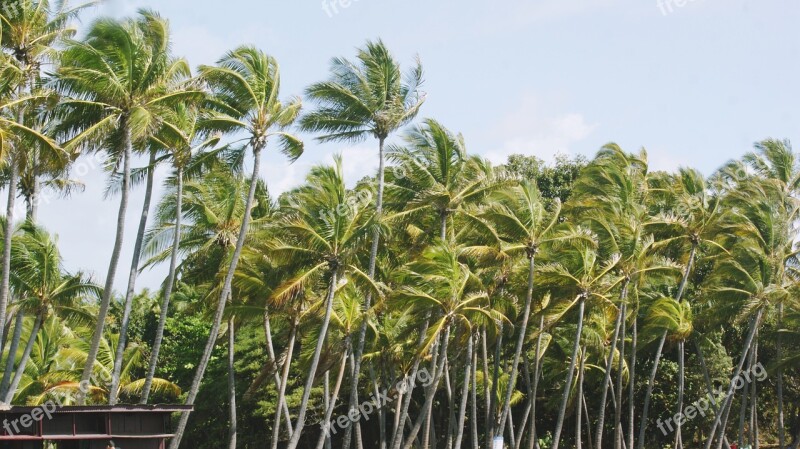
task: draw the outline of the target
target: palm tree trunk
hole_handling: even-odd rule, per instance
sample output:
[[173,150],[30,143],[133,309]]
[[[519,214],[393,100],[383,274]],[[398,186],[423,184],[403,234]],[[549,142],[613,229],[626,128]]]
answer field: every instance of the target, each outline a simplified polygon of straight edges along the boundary
[[36,159],[36,155],[35,153],[31,156],[33,160],[32,163],[33,164],[32,171],[32,180],[31,193],[26,199],[26,204],[27,214],[26,219],[31,222],[35,222],[38,214],[38,207],[40,200],[40,196],[41,184],[39,180],[39,176]]
[[565,385],[555,429],[552,449],[558,449],[560,443],[562,430],[564,422],[572,381],[573,381],[577,358],[579,354],[580,343],[582,332],[584,318],[585,304],[586,298],[582,295],[579,301],[578,322],[573,349]]
[[[406,424],[406,419],[409,415],[409,409],[413,394],[414,389],[418,374],[419,366],[421,362],[421,357],[417,356],[414,361],[410,374],[406,379],[405,385],[406,389],[404,396],[400,414],[399,425],[395,428],[390,445],[390,449],[400,449],[404,435],[404,428]],[[417,347],[421,347],[425,340],[429,322],[429,318],[426,318],[420,329],[418,340]]]
[[16,370],[13,380],[10,387],[6,393],[3,402],[6,404],[10,404],[18,388],[28,362],[40,328],[42,323],[43,317],[39,314],[37,314],[31,333],[21,358],[19,365]]
[[631,344],[631,350],[629,366],[628,399],[628,436],[627,449],[634,449],[635,417],[635,374],[638,344],[638,299],[633,316]]
[[[665,329],[661,337],[661,342],[658,347],[655,357],[654,366],[653,366],[644,402],[639,434],[640,440],[644,437],[650,401],[653,389],[653,385],[658,369],[663,349],[663,342],[666,340],[667,332]],[[692,243],[688,261],[676,293],[675,300],[681,302],[690,275],[692,271],[696,256],[698,243]],[[639,440],[637,448],[642,449],[644,442]]]
[[783,341],[782,337],[784,306],[782,300],[778,306],[778,329],[776,353],[777,365],[776,379],[777,387],[778,429],[779,445],[781,449],[786,447],[785,437],[784,416],[784,400],[783,377],[783,368],[782,364],[783,354]]
[[[403,449],[411,449],[415,441],[416,437],[423,425],[427,420],[427,416],[431,414],[431,410],[436,391],[443,374],[445,357],[439,357],[438,367],[435,367],[433,381],[428,387],[425,396],[425,402],[418,418],[410,432],[406,442],[403,446]],[[448,347],[450,335],[450,326],[448,323],[445,327],[442,340],[441,353],[446,355]]]
[[582,449],[582,426],[583,398],[584,400],[583,391],[583,385],[585,362],[585,349],[581,349],[581,360],[578,372],[578,382],[576,400],[577,404],[575,408],[576,412],[575,415],[576,422],[575,429],[575,445],[576,449]]
[[461,394],[461,401],[456,435],[454,447],[457,449],[461,448],[465,424],[467,408],[467,403],[469,396],[469,388],[471,380],[472,369],[473,337],[469,334],[465,358],[465,363],[464,382]]
[[[183,196],[183,169],[180,167],[176,167],[176,206],[175,227],[170,258],[169,272],[163,292],[163,298],[156,333],[151,351],[149,363],[141,398],[140,403],[147,404],[158,361],[160,349],[162,342],[168,314],[171,294],[175,283],[181,237],[182,206]],[[256,184],[255,177],[251,183]]]
[[[269,311],[269,306],[265,304],[264,321],[265,338],[267,342],[267,350],[269,358],[269,362],[272,364],[275,383],[277,390],[281,388],[282,381],[278,366],[273,344]],[[291,437],[293,430],[290,413],[287,405],[284,400],[282,410],[283,408],[285,426],[287,427],[287,434]]]
[[515,388],[518,374],[518,367],[520,360],[527,331],[530,315],[534,283],[535,261],[535,254],[529,255],[528,278],[528,283],[525,304],[522,316],[522,321],[519,327],[519,332],[516,344],[514,356],[511,368],[511,375],[501,411],[500,423],[498,427],[502,431],[511,408],[510,405],[512,395]]
[[333,308],[334,297],[337,285],[337,274],[335,266],[331,274],[329,290],[326,300],[326,307],[315,350],[312,358],[307,377],[295,426],[294,432],[287,446],[287,449],[295,449],[299,443],[305,423],[305,418],[311,391],[313,387],[317,369],[326,337]]
[[321,432],[317,442],[316,449],[322,449],[325,444],[330,441],[329,428],[328,426],[334,411],[344,376],[350,351],[350,344],[348,340],[345,346],[339,370],[337,377],[325,415],[322,421],[324,427]]
[[500,374],[500,363],[503,340],[503,333],[504,323],[501,321],[498,327],[497,338],[496,337],[493,365],[493,372],[492,376],[491,393],[487,415],[488,424],[486,432],[487,442],[487,447],[492,447],[492,440],[498,431],[502,435],[504,429],[499,429],[495,418],[498,395],[498,381]]
[[[617,317],[609,351],[609,354],[606,359],[604,378],[598,412],[598,417],[595,435],[595,444],[597,449],[601,449],[604,430],[606,405],[609,386],[611,382],[611,374],[614,355],[623,317],[620,305],[620,310]],[[620,296],[621,302],[624,302],[627,295],[627,282],[624,283]]]
[[141,255],[143,241],[148,219],[154,182],[156,152],[151,152],[149,161],[144,200],[136,237],[133,253],[122,317],[111,380],[111,386],[109,390],[109,405],[115,405],[118,399],[120,376],[127,339],[127,335],[134,296],[136,280],[139,272],[139,263]]
[[235,318],[232,314],[228,321],[228,355],[227,359],[228,365],[228,388],[229,410],[229,428],[228,449],[236,449],[237,443],[237,422],[236,399],[235,376],[235,369],[234,365],[235,357]]
[[617,370],[616,389],[616,394],[614,422],[614,449],[621,449],[623,444],[623,432],[621,418],[622,410],[623,406],[622,399],[623,392],[622,377],[625,359],[626,322],[627,314],[627,302],[625,298],[622,303],[620,314],[622,318],[621,334],[619,340],[619,353]]
[[749,332],[744,344],[742,355],[734,372],[725,397],[725,401],[710,430],[708,438],[705,445],[705,449],[710,449],[711,446],[716,436],[718,428],[720,432],[719,446],[721,446],[725,436],[725,429],[727,425],[728,412],[734,396],[735,381],[741,374],[745,362],[750,352],[755,333],[760,324],[763,313],[763,309],[759,309],[756,315],[751,321]]
[[[8,197],[7,202],[2,262],[2,280],[0,280],[0,336],[5,332],[7,310],[9,305],[11,261],[11,253],[12,239],[14,231],[14,220],[15,204],[17,193],[17,186],[19,175],[18,168],[15,159],[12,155],[9,165]],[[4,340],[0,342],[0,354],[2,354]]]
[[[90,385],[90,381],[103,333],[113,291],[114,282],[118,265],[124,237],[125,220],[129,200],[130,188],[132,148],[131,133],[128,123],[128,117],[122,117],[120,127],[124,136],[123,147],[124,152],[123,159],[123,175],[121,196],[118,214],[115,241],[100,303],[100,307],[85,366],[82,373],[81,380],[81,385]],[[83,405],[85,401],[85,391],[81,390],[77,396],[77,405]]]
[[[273,431],[271,445],[272,449],[277,449],[280,436],[280,431],[281,409],[286,406],[285,395],[288,378],[291,365],[297,330],[299,324],[297,319],[293,319],[286,352],[286,357],[282,369],[282,377],[278,389],[278,405],[276,409],[275,419],[272,431]],[[289,437],[293,437],[293,432],[289,432]]]
[[664,345],[668,333],[664,331],[661,336],[656,353],[653,367],[651,371],[644,401],[639,432],[639,440],[637,444],[637,449],[642,449],[644,445],[646,426],[647,428],[647,421],[650,401],[652,396],[653,387]]
[[541,313],[537,339],[537,345],[535,351],[534,369],[531,398],[532,403],[531,420],[531,438],[528,447],[532,449],[538,448],[536,418],[536,401],[538,392],[538,388],[540,376],[541,360],[543,358],[543,354],[541,353],[542,337],[544,330],[544,314]]
[[19,309],[15,319],[14,332],[6,361],[5,367],[2,380],[0,384],[0,398],[5,398],[14,371],[14,367],[16,360],[16,356],[21,338],[24,320],[24,313],[22,309]]
[[[254,201],[260,165],[260,158],[261,148],[256,146],[253,150],[254,161],[253,172],[247,199],[244,210],[244,214],[239,232],[235,249],[223,283],[222,289],[219,296],[211,331],[187,397],[186,404],[193,404],[199,391],[200,386],[212,354],[217,339],[224,315],[226,300],[231,291],[233,278],[241,255],[250,222],[251,209]],[[182,413],[176,429],[175,434],[170,443],[170,449],[178,449],[191,413],[187,411]]]
[[[679,353],[678,356],[679,365],[678,386],[678,398],[676,412],[678,414],[682,413],[683,409],[685,380],[685,364],[684,341],[679,341],[678,348]],[[682,429],[681,420],[676,420],[676,425],[675,448],[678,449],[683,449],[682,438]]]
[[[471,402],[470,418],[472,449],[478,449],[480,444],[478,434],[478,428],[477,421],[478,417],[477,408],[477,367],[478,353],[477,348],[473,348],[472,358],[470,362],[471,368],[471,390],[470,388]],[[478,334],[477,334],[472,338],[478,338]]]
[[[382,136],[379,140],[379,165],[377,177],[377,194],[375,206],[375,228],[373,232],[370,253],[368,274],[371,280],[375,281],[376,264],[381,232],[380,225],[383,209],[385,159],[384,148],[386,139]],[[367,325],[368,320],[364,319],[360,327],[355,352],[355,363],[352,374],[349,404],[349,411],[358,407],[358,387],[361,365],[361,360],[365,344]],[[350,449],[350,444],[353,426],[348,424],[343,437],[342,449]],[[370,290],[365,296],[364,306],[362,312],[367,314],[371,306],[372,294]],[[363,449],[363,443],[359,438],[356,442],[356,449]]]

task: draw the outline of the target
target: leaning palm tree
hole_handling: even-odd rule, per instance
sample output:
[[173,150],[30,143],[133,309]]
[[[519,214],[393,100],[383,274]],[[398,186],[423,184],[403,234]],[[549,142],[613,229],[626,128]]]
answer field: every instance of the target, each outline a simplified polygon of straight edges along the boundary
[[[384,147],[389,136],[416,117],[424,101],[424,95],[420,91],[423,81],[422,67],[418,60],[408,75],[404,77],[399,64],[382,41],[367,42],[364,48],[359,50],[356,62],[336,57],[331,64],[331,80],[311,85],[306,92],[308,97],[319,104],[318,109],[304,116],[301,121],[304,130],[323,134],[318,140],[357,142],[372,136],[379,141],[378,154],[377,193],[375,207],[376,226],[373,234],[368,273],[374,280],[378,248],[380,240],[380,220],[383,209],[384,171],[385,164]],[[355,365],[352,377],[349,404],[350,410],[358,405],[358,382],[366,333],[366,320],[360,327],[354,353]],[[349,449],[352,425],[345,430],[343,448]],[[370,310],[372,297],[369,293],[365,296],[363,311]],[[357,447],[361,449],[363,443],[358,438]]]
[[[301,140],[286,131],[295,121],[301,108],[301,100],[294,98],[284,104],[280,99],[280,70],[276,60],[253,47],[244,46],[236,49],[224,56],[216,66],[204,66],[200,68],[202,79],[208,83],[212,96],[208,105],[211,111],[204,121],[205,129],[226,133],[245,133],[248,146],[253,153],[253,168],[250,186],[241,224],[229,265],[220,289],[212,327],[202,358],[198,366],[186,400],[187,404],[192,404],[197,395],[217,338],[224,314],[225,305],[231,292],[233,279],[242,251],[250,222],[250,215],[260,171],[261,154],[271,137],[277,137],[281,144],[281,152],[293,161],[300,157],[304,148]],[[170,444],[171,449],[178,449],[190,414],[186,411],[181,416],[176,432]]]
[[[478,226],[478,229],[486,229],[499,240],[501,253],[510,257],[524,257],[527,261],[527,286],[524,305],[520,317],[517,339],[511,366],[511,372],[501,408],[500,418],[496,427],[500,433],[504,432],[506,421],[510,413],[512,393],[515,389],[524,342],[527,335],[533,297],[535,265],[536,256],[543,247],[559,243],[581,239],[590,245],[594,243],[588,234],[572,228],[564,228],[559,232],[558,226],[562,204],[557,200],[549,210],[534,182],[524,180],[521,184],[505,189],[501,189],[489,197],[491,204],[479,217],[486,222],[487,226]],[[533,421],[535,424],[535,404],[532,404]],[[543,332],[543,318],[539,327],[539,335]],[[531,392],[535,401],[536,391]]]
[[[326,290],[324,305],[318,308],[323,314],[314,351],[312,355],[292,436],[287,445],[287,449],[294,449],[298,446],[305,423],[309,400],[334,307],[334,296],[342,282],[352,282],[378,294],[380,288],[359,268],[357,256],[362,249],[368,230],[367,223],[369,210],[366,206],[352,205],[348,202],[349,193],[344,182],[341,157],[336,156],[334,166],[318,166],[312,169],[307,179],[307,183],[292,194],[289,203],[284,208],[284,218],[278,225],[285,230],[277,239],[270,251],[273,257],[297,267],[296,272],[272,293],[272,301],[279,303],[287,301],[303,290],[319,285]],[[334,215],[332,220],[323,213],[331,210],[344,211]],[[282,403],[276,409],[276,418],[280,417]],[[273,441],[274,449],[277,441]]]
[[[130,193],[132,152],[135,144],[152,135],[165,108],[170,104],[196,96],[196,92],[172,90],[174,82],[189,75],[189,68],[185,61],[171,59],[168,22],[150,10],[141,10],[136,18],[123,20],[99,19],[93,24],[85,40],[71,43],[62,56],[55,85],[67,98],[62,103],[59,111],[63,133],[72,138],[67,147],[85,146],[90,149],[103,149],[107,151],[114,167],[122,164],[122,184],[115,239],[93,338],[81,379],[84,383],[89,381],[105,325],[124,236],[124,226]],[[121,53],[120,48],[130,49]]]
[[[409,263],[400,274],[404,285],[396,294],[397,300],[411,308],[417,317],[435,316],[416,357],[426,357],[430,352],[434,371],[430,375],[431,381],[424,393],[424,400],[419,414],[404,441],[402,427],[392,442],[391,449],[410,449],[427,418],[431,414],[435,395],[448,363],[448,350],[453,330],[461,328],[467,345],[467,353],[471,352],[472,329],[474,325],[497,323],[506,318],[488,307],[488,295],[483,289],[483,284],[468,265],[460,259],[465,253],[463,248],[440,242],[425,250],[420,258]],[[463,422],[465,408],[461,407],[459,422]],[[408,418],[400,416],[401,423]]]
[[155,338],[152,346],[147,374],[140,401],[143,405],[147,403],[155,372],[169,308],[170,297],[175,283],[180,245],[184,177],[188,165],[199,153],[216,145],[220,138],[217,134],[206,138],[201,137],[199,124],[200,120],[200,111],[197,107],[192,105],[181,104],[176,106],[174,110],[167,114],[162,125],[162,129],[153,139],[155,145],[168,153],[173,166],[173,177],[175,181],[175,192],[176,198],[174,222],[174,233],[170,258],[169,270],[163,290],[163,298]]

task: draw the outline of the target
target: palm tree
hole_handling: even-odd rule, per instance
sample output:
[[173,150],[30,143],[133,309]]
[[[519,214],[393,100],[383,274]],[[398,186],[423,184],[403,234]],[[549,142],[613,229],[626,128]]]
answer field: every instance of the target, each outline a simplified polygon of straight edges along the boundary
[[[281,151],[294,162],[303,152],[303,142],[284,130],[295,122],[302,104],[295,98],[284,104],[279,98],[280,90],[280,70],[276,60],[253,47],[239,47],[222,58],[216,66],[204,66],[200,68],[201,76],[209,85],[212,95],[208,105],[211,110],[204,122],[207,129],[227,133],[241,132],[247,134],[247,144],[253,154],[253,168],[250,186],[241,224],[231,259],[219,293],[219,297],[210,335],[187,397],[186,404],[192,404],[196,397],[216,341],[224,314],[225,305],[231,292],[232,282],[242,251],[249,226],[260,168],[261,153],[266,147],[270,137],[277,137],[281,143]],[[186,411],[181,416],[175,435],[170,444],[171,449],[178,449],[190,414]]]
[[540,270],[540,276],[545,284],[553,285],[558,288],[563,289],[568,298],[573,298],[567,304],[567,310],[577,306],[578,310],[577,324],[571,358],[553,438],[553,449],[558,449],[571,387],[578,359],[584,322],[584,314],[587,301],[613,307],[613,303],[607,294],[622,281],[622,277],[613,273],[619,261],[619,255],[614,255],[604,263],[599,260],[596,250],[582,245],[572,250],[560,253],[563,263],[547,265]]
[[[589,239],[588,235],[575,232],[557,232],[561,208],[559,200],[554,203],[552,210],[548,210],[536,185],[530,181],[523,181],[520,185],[500,190],[489,198],[492,203],[480,216],[490,224],[489,229],[499,237],[502,252],[511,257],[524,256],[527,260],[527,287],[511,369],[511,374],[501,409],[501,414],[496,429],[504,433],[506,421],[510,413],[511,397],[516,384],[519,365],[527,332],[533,299],[535,264],[536,256],[542,247],[556,243],[579,238]],[[533,408],[533,422],[535,422],[535,408]],[[532,391],[532,395],[535,401],[536,392]],[[539,333],[544,332],[540,325]]]
[[[148,10],[140,10],[137,17],[123,21],[99,19],[91,27],[84,42],[70,42],[70,47],[63,53],[56,81],[57,89],[68,97],[61,105],[62,130],[73,139],[66,147],[82,145],[92,148],[104,148],[116,165],[122,164],[122,185],[115,240],[93,338],[81,379],[83,383],[89,381],[105,325],[124,236],[124,225],[129,198],[133,146],[151,136],[164,110],[169,104],[195,97],[197,93],[171,89],[172,85],[189,74],[188,66],[184,60],[174,60],[170,55],[169,24],[156,13]],[[126,48],[131,50],[120,53],[119,48]]]
[[[383,210],[384,172],[385,165],[384,146],[390,135],[415,118],[424,102],[424,95],[419,90],[423,83],[422,66],[418,60],[408,75],[404,77],[399,64],[382,41],[373,42],[368,41],[363,49],[359,50],[356,62],[336,57],[331,64],[331,77],[329,81],[314,84],[307,89],[306,96],[319,104],[319,108],[303,117],[301,123],[304,130],[324,134],[318,139],[323,142],[334,141],[358,142],[372,136],[378,140],[378,153],[377,194],[375,204],[375,216],[376,226],[373,232],[368,274],[374,281],[377,256],[380,239],[380,226]],[[366,333],[366,320],[360,328],[355,350],[355,366],[352,374],[349,404],[350,410],[358,405],[358,385]],[[345,432],[343,447],[349,449],[352,427],[348,426]],[[365,296],[363,311],[370,310],[372,297],[369,293]],[[356,443],[358,449],[362,448],[363,442],[358,438]]]
[[[348,194],[343,177],[341,157],[336,156],[334,166],[317,166],[312,169],[305,185],[294,192],[284,208],[284,217],[279,226],[285,230],[278,238],[270,252],[278,259],[291,263],[299,268],[294,274],[273,292],[272,301],[279,303],[287,301],[304,289],[320,284],[326,286],[325,305],[320,307],[323,314],[314,351],[311,360],[293,433],[286,449],[295,449],[299,443],[305,423],[310,394],[316,378],[317,370],[333,310],[335,293],[341,282],[355,282],[376,293],[380,288],[371,282],[371,278],[358,268],[358,256],[366,236],[368,209],[357,204],[348,203]],[[333,214],[333,219],[328,218],[324,212],[333,210],[342,211],[344,206],[345,213]]]
[[[488,303],[488,295],[483,289],[483,284],[467,264],[458,259],[464,254],[463,248],[455,247],[444,242],[440,242],[424,251],[420,259],[409,263],[403,273],[404,285],[396,294],[398,300],[412,308],[418,316],[436,316],[419,350],[418,357],[423,357],[434,348],[432,381],[425,390],[425,400],[404,444],[402,430],[398,432],[390,449],[409,449],[413,446],[416,436],[432,411],[433,400],[448,361],[448,350],[452,330],[462,326],[464,338],[471,338],[473,325],[488,324],[505,319],[499,313],[486,307]],[[406,418],[400,417],[401,423]]]
[[199,153],[216,145],[219,140],[218,135],[213,135],[209,138],[201,138],[199,126],[200,111],[192,105],[180,104],[166,116],[160,133],[153,139],[155,144],[164,151],[167,151],[172,162],[176,196],[174,233],[170,258],[169,270],[164,289],[155,339],[152,346],[149,365],[145,383],[140,401],[143,405],[147,403],[157,364],[169,307],[170,297],[175,283],[180,243],[184,176],[188,165]]

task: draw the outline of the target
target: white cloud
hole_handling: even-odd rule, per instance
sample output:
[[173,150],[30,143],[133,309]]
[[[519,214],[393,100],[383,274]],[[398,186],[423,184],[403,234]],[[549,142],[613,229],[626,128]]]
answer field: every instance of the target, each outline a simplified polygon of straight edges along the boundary
[[509,155],[517,153],[532,154],[548,161],[557,154],[574,154],[573,145],[587,138],[599,126],[595,123],[591,123],[580,113],[570,112],[553,114],[551,108],[533,96],[528,95],[524,97],[520,105],[509,114],[500,120],[491,133],[492,140],[499,143],[497,147],[482,154],[494,163],[504,163]]

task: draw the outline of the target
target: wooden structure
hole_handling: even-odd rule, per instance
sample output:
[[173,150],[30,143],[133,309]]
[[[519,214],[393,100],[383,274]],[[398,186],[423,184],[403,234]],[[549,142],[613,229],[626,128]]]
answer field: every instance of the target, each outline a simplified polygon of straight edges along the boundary
[[192,406],[134,405],[104,406],[73,406],[57,407],[53,403],[37,407],[13,406],[0,410],[0,449],[42,449],[46,448],[67,449],[106,449],[107,444],[111,439],[121,449],[165,449],[169,438],[173,436],[171,428],[171,415],[176,412],[190,411]]

